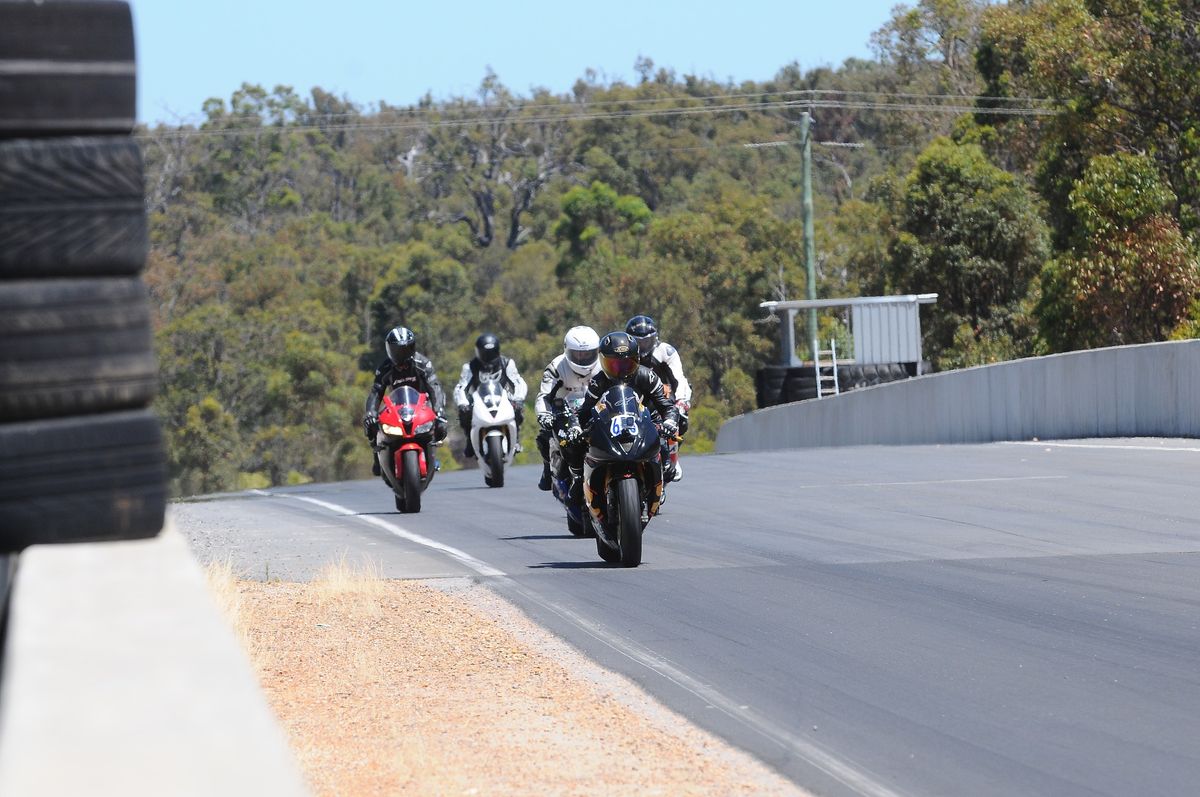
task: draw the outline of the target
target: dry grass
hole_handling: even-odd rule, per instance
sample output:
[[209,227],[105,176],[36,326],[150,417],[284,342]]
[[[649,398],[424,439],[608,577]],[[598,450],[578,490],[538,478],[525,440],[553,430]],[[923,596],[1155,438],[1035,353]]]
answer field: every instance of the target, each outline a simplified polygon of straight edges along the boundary
[[[312,788],[319,795],[591,795],[690,795],[797,794],[795,787],[654,703],[629,682],[603,672],[509,608],[498,614],[487,607],[503,603],[477,585],[455,593],[418,583],[383,580],[374,565],[348,566],[343,556],[311,584],[236,582],[236,600],[218,599],[234,611],[266,693],[287,732]],[[227,594],[232,571],[210,567],[210,582]]]

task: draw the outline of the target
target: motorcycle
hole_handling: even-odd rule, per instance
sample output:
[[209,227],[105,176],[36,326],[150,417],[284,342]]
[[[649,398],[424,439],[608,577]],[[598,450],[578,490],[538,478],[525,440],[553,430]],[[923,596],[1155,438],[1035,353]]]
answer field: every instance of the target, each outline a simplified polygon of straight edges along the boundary
[[662,446],[658,429],[649,410],[643,407],[635,391],[626,384],[612,386],[595,406],[595,415],[587,433],[589,448],[584,461],[584,495],[592,526],[596,533],[598,554],[604,561],[634,568],[641,563],[643,531],[650,519],[657,513],[663,495]]
[[518,437],[514,408],[505,390],[495,381],[484,381],[474,392],[472,398],[472,410],[471,443],[480,460],[485,483],[489,487],[499,488],[504,486],[504,466],[512,464],[516,453]]
[[568,531],[575,537],[595,536],[587,519],[584,505],[571,497],[570,490],[572,478],[565,450],[570,443],[568,431],[583,400],[582,394],[575,394],[562,401],[555,402],[549,459],[551,474],[552,494],[566,509]]
[[421,512],[421,494],[428,487],[439,467],[434,455],[436,414],[430,405],[427,396],[408,386],[401,386],[385,397],[379,416],[379,429],[374,447],[384,479],[394,492],[396,510],[408,513]]

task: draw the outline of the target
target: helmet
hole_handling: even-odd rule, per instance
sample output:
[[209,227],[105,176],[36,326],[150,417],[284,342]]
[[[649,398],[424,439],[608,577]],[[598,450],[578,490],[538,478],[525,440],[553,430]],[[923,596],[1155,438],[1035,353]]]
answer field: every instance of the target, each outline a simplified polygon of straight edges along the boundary
[[475,357],[481,364],[490,365],[496,362],[500,356],[500,342],[498,337],[491,333],[484,333],[479,336],[475,343]]
[[599,338],[595,330],[587,326],[577,326],[569,329],[564,338],[564,353],[571,369],[580,376],[592,376],[596,371],[598,356]]
[[395,327],[387,335],[385,339],[385,345],[388,357],[394,366],[404,366],[411,363],[415,350],[415,334],[409,329],[405,327]]
[[647,361],[658,343],[658,329],[653,319],[645,315],[634,315],[626,324],[625,331],[637,344],[639,351],[639,358],[643,361]]
[[637,372],[639,365],[637,343],[626,333],[617,331],[609,333],[600,341],[599,350],[601,369],[613,380],[627,381]]

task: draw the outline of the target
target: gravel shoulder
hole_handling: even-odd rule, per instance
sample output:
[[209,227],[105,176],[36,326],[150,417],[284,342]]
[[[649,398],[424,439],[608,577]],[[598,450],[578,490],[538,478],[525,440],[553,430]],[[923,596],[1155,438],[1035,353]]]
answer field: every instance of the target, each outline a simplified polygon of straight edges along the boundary
[[271,704],[280,719],[315,794],[660,795],[794,795],[806,793],[759,762],[706,733],[646,695],[630,681],[605,670],[529,620],[519,610],[489,590],[462,578],[427,581],[389,580],[335,566],[310,583],[235,580],[231,568],[213,564],[209,571],[214,590],[237,628]]

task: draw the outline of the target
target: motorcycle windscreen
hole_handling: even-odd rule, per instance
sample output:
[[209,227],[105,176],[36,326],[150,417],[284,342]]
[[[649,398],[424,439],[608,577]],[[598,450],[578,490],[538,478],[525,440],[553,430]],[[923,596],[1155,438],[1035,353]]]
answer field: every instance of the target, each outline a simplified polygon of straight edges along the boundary
[[498,410],[502,406],[505,396],[505,392],[498,382],[494,381],[487,381],[480,384],[476,392],[482,402],[487,409],[494,411]]
[[423,395],[410,386],[403,386],[394,390],[389,396],[392,402],[397,408],[401,420],[405,422],[411,421],[415,415],[416,409],[423,399]]
[[656,429],[642,406],[636,392],[628,385],[617,385],[607,391],[601,401],[603,408],[599,413],[593,431],[593,444],[599,443],[602,449],[606,448],[620,458],[642,459],[652,455],[658,440]]

